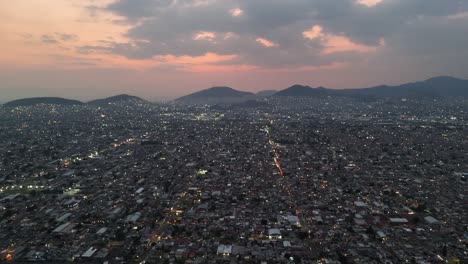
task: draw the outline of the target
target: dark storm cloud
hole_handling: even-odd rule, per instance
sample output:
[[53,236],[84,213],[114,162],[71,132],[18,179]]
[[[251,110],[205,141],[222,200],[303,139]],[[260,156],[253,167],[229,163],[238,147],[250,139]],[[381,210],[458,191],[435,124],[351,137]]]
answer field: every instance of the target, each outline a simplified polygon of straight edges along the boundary
[[[164,0],[160,1],[148,0],[119,0],[107,7],[111,11],[124,17],[134,25],[126,34],[132,41],[128,43],[114,43],[101,47],[81,47],[81,52],[108,52],[140,59],[163,55],[180,55],[200,56],[208,52],[224,55],[229,54],[238,55],[234,60],[226,63],[261,65],[265,67],[277,67],[310,65],[314,66],[327,65],[336,62],[354,62],[369,55],[351,51],[323,55],[324,41],[318,38],[313,40],[304,38],[302,33],[315,25],[321,25],[324,33],[346,37],[355,43],[363,45],[377,47],[385,41],[385,49],[409,54],[425,54],[429,56],[434,52],[452,52],[464,49],[468,42],[466,18],[452,19],[448,16],[468,11],[468,1],[412,0],[385,0],[374,6],[368,7],[351,0],[246,0],[242,1],[226,0],[221,1],[211,0]],[[257,42],[257,38],[263,38],[275,44],[271,47],[266,47]],[[213,32],[215,36],[196,38],[202,32]],[[234,9],[241,9],[240,15],[234,16]]]

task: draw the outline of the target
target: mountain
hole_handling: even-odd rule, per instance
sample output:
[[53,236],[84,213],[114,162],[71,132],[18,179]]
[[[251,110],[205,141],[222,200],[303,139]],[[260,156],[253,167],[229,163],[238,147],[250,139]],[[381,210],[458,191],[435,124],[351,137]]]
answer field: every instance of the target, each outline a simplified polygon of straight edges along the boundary
[[122,95],[118,95],[106,98],[93,100],[87,103],[88,105],[101,106],[106,106],[120,104],[144,104],[149,103],[149,102],[139,97],[129,95],[125,94],[120,94]]
[[273,90],[263,90],[265,91],[260,91],[256,93],[256,96],[261,97],[268,97],[272,96],[279,91]]
[[174,101],[182,103],[201,104],[233,103],[242,102],[254,98],[255,94],[249,92],[239,91],[229,87],[214,87],[207,89],[184,96],[179,98]]
[[241,97],[253,95],[253,93],[240,91],[234,89],[229,87],[214,87],[207,89],[193,93],[183,97],[176,99],[176,101],[183,100],[189,98],[209,98],[230,97]]
[[367,95],[379,97],[468,97],[468,80],[459,79],[445,76],[441,76],[439,77],[431,78],[427,80],[393,86],[378,86],[365,89],[355,89],[348,91],[359,95]]
[[20,99],[8,102],[3,105],[7,107],[29,106],[41,104],[63,105],[83,105],[83,103],[79,101],[75,100],[73,100],[57,97],[33,97],[35,98],[30,98]]
[[229,107],[233,108],[263,108],[268,107],[271,105],[266,102],[257,100],[248,100],[246,101],[234,104]]
[[209,108],[213,110],[224,111],[232,109],[254,109],[267,108],[272,106],[268,103],[264,101],[252,99],[248,99],[250,100],[246,100],[234,103],[226,103],[212,104]]
[[325,95],[327,92],[329,90],[322,87],[316,88],[312,88],[308,86],[298,85],[293,85],[293,86],[278,92],[273,95],[276,96],[284,96],[303,97],[318,96]]
[[306,97],[313,96],[343,96],[360,97],[364,96],[381,97],[415,97],[419,98],[424,97],[428,97],[432,98],[437,97],[464,97],[468,98],[468,80],[466,80],[445,76],[441,76],[428,79],[428,80],[392,86],[383,85],[367,88],[339,89],[329,89],[321,87],[317,88],[312,88],[308,86],[296,85],[290,87],[275,94],[274,96],[302,96]]

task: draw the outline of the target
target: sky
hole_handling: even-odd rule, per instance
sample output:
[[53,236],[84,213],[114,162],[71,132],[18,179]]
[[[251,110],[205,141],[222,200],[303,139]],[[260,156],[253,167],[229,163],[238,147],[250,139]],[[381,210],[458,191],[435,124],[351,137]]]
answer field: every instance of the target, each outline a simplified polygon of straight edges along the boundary
[[57,96],[85,100],[125,93],[140,96],[150,100],[169,99],[214,86],[229,86],[243,91],[279,90],[297,84],[335,88],[355,88],[386,84],[390,85],[426,79],[434,76],[445,75],[468,79],[468,0],[39,0],[0,1],[0,102],[19,98],[41,96]]

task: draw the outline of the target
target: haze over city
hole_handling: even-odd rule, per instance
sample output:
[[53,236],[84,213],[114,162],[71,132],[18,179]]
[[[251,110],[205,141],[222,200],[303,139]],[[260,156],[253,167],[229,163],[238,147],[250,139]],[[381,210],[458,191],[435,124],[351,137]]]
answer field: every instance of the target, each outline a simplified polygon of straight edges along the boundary
[[0,81],[0,102],[19,98],[39,96],[57,96],[85,100],[125,93],[141,96],[149,100],[160,98],[174,98],[213,86],[229,86],[240,90],[253,92],[268,89],[280,90],[295,84],[336,88],[361,88],[384,84],[392,85],[426,79],[434,76],[445,75],[468,79],[468,2],[460,0],[449,1],[427,0],[338,0],[330,1],[308,0],[275,1],[267,0],[248,1],[184,0],[39,0],[0,1]]

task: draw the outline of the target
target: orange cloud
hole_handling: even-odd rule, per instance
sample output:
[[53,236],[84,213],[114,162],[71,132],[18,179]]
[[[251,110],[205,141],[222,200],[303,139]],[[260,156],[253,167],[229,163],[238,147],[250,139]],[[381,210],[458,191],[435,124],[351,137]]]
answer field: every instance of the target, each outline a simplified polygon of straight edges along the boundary
[[258,71],[269,72],[293,72],[308,71],[329,70],[337,69],[345,67],[349,65],[349,63],[343,62],[336,62],[331,64],[316,66],[304,66],[296,67],[278,68],[274,69],[268,68],[258,69]]
[[168,55],[160,57],[164,62],[177,65],[178,64],[211,64],[220,62],[227,61],[234,59],[237,55],[220,55],[213,53],[207,53],[201,56],[178,56]]
[[190,66],[185,68],[184,70],[191,72],[221,72],[219,71],[226,72],[232,72],[247,71],[251,71],[257,69],[258,69],[258,67],[250,65],[192,65]]
[[232,15],[230,16],[237,17],[243,15],[243,10],[239,8],[234,8],[236,9],[232,9],[228,12]]
[[309,31],[304,31],[303,34],[304,37],[312,40],[323,36],[322,29],[322,27],[318,25],[314,25]]
[[236,34],[232,32],[228,32],[226,33],[225,33],[223,38],[224,40],[231,39],[235,38],[235,39],[239,38],[239,35]]
[[107,67],[123,68],[127,68],[135,70],[143,71],[151,68],[164,67],[168,66],[177,69],[185,71],[206,71],[211,70],[215,71],[217,67],[223,68],[223,66],[215,65],[218,63],[234,59],[238,55],[220,55],[213,53],[207,53],[201,56],[176,56],[172,55],[156,56],[150,59],[138,60],[130,59],[121,56],[107,55],[98,55],[103,61]]
[[384,0],[357,0],[357,3],[363,5],[367,6],[368,7],[372,7],[378,4]]
[[263,38],[257,38],[256,41],[257,42],[264,46],[268,48],[277,46],[279,45],[267,39]]
[[325,49],[321,52],[325,55],[340,52],[347,52],[347,51],[363,53],[374,51],[378,48],[373,46],[368,46],[352,42],[349,38],[342,36],[333,35],[329,35],[326,39],[325,44]]
[[207,40],[212,41],[216,36],[215,32],[213,32],[201,31],[192,38],[195,40]]
[[310,40],[319,39],[324,47],[321,53],[322,55],[326,55],[334,53],[343,52],[356,52],[363,53],[370,52],[374,51],[380,46],[386,45],[383,39],[380,41],[379,46],[368,46],[366,45],[355,43],[348,38],[344,36],[327,33],[323,33],[323,28],[319,25],[315,25],[309,30],[303,32],[303,37]]

